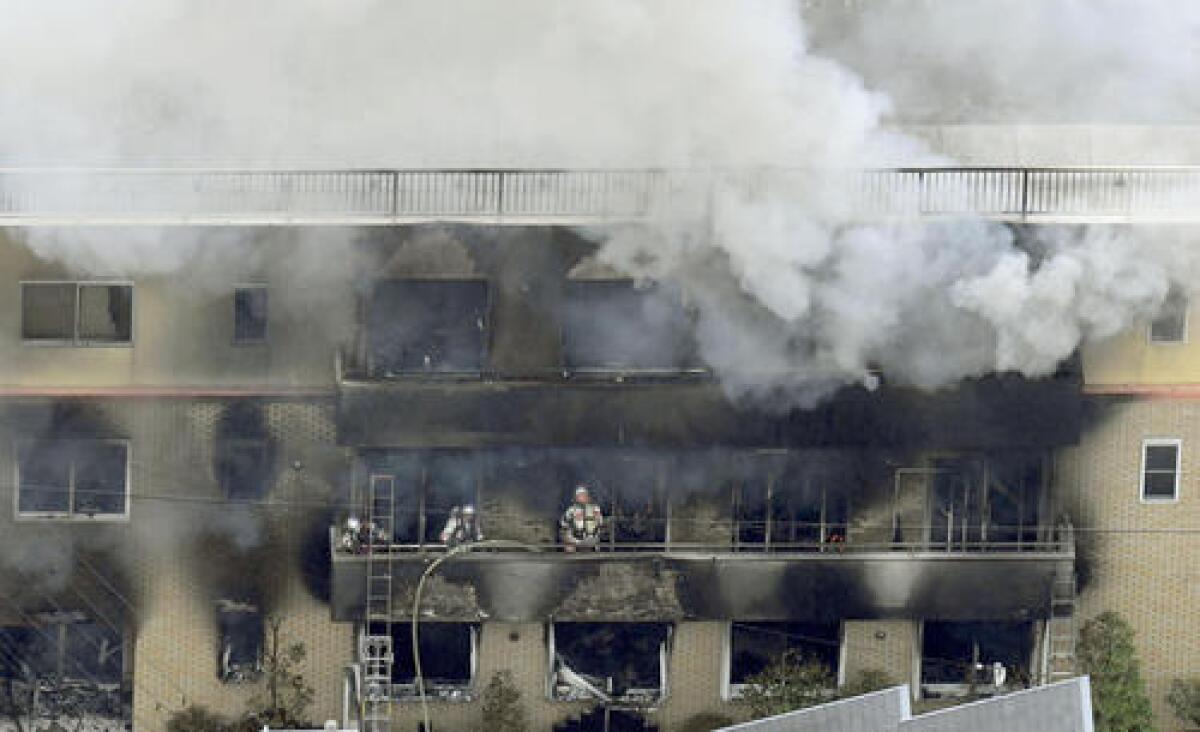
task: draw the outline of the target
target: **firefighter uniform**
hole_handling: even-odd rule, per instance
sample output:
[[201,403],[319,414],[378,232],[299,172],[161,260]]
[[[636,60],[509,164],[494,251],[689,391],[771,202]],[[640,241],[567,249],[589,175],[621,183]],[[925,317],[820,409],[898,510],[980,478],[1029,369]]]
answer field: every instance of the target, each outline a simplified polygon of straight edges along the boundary
[[560,522],[565,549],[570,553],[580,547],[594,549],[599,545],[600,530],[603,525],[603,516],[600,507],[590,501],[590,497],[585,487],[576,488],[575,500],[566,510]]

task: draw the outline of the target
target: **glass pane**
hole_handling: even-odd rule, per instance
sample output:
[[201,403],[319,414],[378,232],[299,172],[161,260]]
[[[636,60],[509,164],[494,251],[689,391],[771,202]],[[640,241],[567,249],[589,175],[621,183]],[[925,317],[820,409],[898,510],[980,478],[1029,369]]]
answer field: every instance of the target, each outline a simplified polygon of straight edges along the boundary
[[31,340],[73,340],[75,336],[74,330],[76,286],[72,284],[47,284],[34,283],[22,285],[22,337]]
[[675,369],[693,365],[689,319],[678,294],[666,288],[654,287],[637,287],[630,280],[611,281],[575,281],[567,283],[563,334],[566,366],[574,368],[642,369]]
[[415,281],[398,280],[378,283],[372,295],[368,317],[369,349],[373,367],[383,373],[479,371],[483,364],[487,291],[487,283],[480,281]]
[[265,287],[237,288],[234,297],[235,321],[235,332],[234,337],[237,342],[253,342],[266,340],[267,331],[267,320],[268,292]]
[[19,512],[68,512],[70,505],[70,473],[71,455],[70,446],[65,443],[44,442],[23,447],[20,452],[19,467]]
[[79,443],[76,450],[75,467],[75,512],[86,514],[124,514],[126,505],[126,446],[118,443]]
[[131,341],[132,311],[132,287],[127,285],[81,285],[79,295],[80,299],[79,340],[97,342],[127,342]]
[[1144,495],[1148,498],[1175,498],[1176,475],[1172,472],[1147,472],[1145,476],[1144,489]]
[[1176,468],[1178,447],[1174,445],[1147,445],[1145,449],[1145,468],[1149,471],[1169,471],[1173,472]]

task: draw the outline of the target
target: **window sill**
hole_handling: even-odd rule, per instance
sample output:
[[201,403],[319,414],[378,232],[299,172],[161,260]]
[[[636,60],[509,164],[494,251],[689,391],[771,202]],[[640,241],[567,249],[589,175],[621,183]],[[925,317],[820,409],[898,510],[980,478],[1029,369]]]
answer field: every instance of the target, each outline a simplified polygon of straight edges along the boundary
[[48,339],[22,339],[22,345],[37,348],[132,348],[135,344],[131,341],[83,341]]
[[30,523],[56,521],[61,522],[69,522],[126,523],[130,520],[129,514],[96,514],[92,515],[84,514],[40,512],[17,512],[14,517],[15,522],[26,522]]

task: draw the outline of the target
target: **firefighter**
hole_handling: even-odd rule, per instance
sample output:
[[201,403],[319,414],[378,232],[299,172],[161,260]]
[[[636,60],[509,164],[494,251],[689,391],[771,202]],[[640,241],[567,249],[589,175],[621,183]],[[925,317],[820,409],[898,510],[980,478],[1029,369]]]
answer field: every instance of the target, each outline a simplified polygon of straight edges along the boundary
[[450,548],[464,543],[479,541],[483,538],[477,518],[475,507],[470,504],[463,506],[453,506],[440,536],[440,540]]
[[560,526],[565,551],[573,552],[580,548],[595,550],[598,548],[600,531],[603,524],[603,517],[600,507],[592,502],[587,486],[581,485],[575,489],[573,502],[566,510],[560,522]]

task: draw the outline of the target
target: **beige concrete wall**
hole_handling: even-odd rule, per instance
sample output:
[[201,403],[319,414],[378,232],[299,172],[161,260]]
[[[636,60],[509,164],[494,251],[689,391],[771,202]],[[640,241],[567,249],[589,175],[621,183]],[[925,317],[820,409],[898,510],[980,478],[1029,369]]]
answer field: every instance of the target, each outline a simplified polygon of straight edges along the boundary
[[[1200,674],[1200,570],[1200,486],[1200,400],[1113,399],[1103,403],[1093,424],[1085,431],[1080,447],[1063,452],[1058,458],[1057,477],[1061,493],[1086,544],[1082,545],[1080,622],[1107,610],[1117,611],[1130,621],[1136,631],[1138,650],[1160,731],[1183,730],[1164,700],[1172,679]],[[1178,503],[1143,503],[1138,495],[1142,440],[1153,437],[1182,438],[1182,471]]]
[[851,683],[863,671],[882,670],[895,684],[914,683],[914,665],[919,657],[919,622],[904,620],[871,621],[861,620],[847,620],[844,624],[845,667],[844,678]]
[[1148,324],[1143,323],[1105,341],[1091,345],[1083,350],[1084,375],[1086,384],[1091,387],[1192,385],[1200,383],[1200,319],[1200,308],[1193,304],[1188,313],[1188,333],[1184,343],[1152,343],[1148,336]]
[[[194,245],[195,233],[166,229],[157,245],[168,251],[174,246],[204,254],[166,273],[134,258],[118,258],[100,271],[39,257],[19,240],[27,233],[0,229],[0,301],[7,305],[0,309],[0,387],[80,388],[181,386],[196,387],[329,387],[333,382],[335,345],[351,336],[354,311],[352,289],[344,286],[345,254],[332,251],[328,271],[302,267],[296,262],[312,255],[312,245],[300,246],[293,231],[277,230],[245,243],[231,232],[232,244],[223,240]],[[133,343],[107,346],[81,346],[28,343],[22,341],[20,282],[40,280],[97,281],[133,281]],[[264,282],[269,290],[267,343],[235,345],[233,335],[235,285]]]

